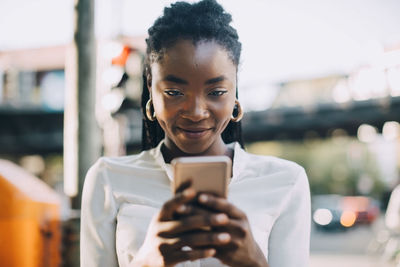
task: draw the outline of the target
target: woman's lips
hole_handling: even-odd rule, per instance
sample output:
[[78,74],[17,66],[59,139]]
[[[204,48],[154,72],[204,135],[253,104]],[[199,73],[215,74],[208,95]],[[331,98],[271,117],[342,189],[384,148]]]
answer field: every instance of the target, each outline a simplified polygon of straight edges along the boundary
[[186,138],[193,139],[197,139],[202,137],[206,135],[211,129],[212,128],[182,128],[178,127],[178,128],[183,134]]

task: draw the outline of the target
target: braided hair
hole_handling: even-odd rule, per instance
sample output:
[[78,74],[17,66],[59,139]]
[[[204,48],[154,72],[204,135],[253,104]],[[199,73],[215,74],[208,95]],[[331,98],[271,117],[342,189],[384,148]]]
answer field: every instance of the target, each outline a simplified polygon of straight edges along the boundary
[[[161,59],[168,48],[173,46],[177,41],[183,39],[192,41],[194,45],[201,41],[214,41],[227,51],[229,57],[237,68],[240,60],[241,44],[238,39],[237,31],[229,25],[232,20],[231,15],[225,12],[222,6],[218,4],[215,0],[203,0],[192,4],[185,2],[177,2],[168,7],[164,8],[163,16],[159,17],[148,31],[149,36],[146,40],[147,45],[145,65],[143,75],[143,88],[141,102],[141,107],[143,115],[142,140],[142,150],[146,150],[155,147],[164,137],[164,132],[158,122],[148,120],[146,113],[146,104],[150,98],[149,90],[147,86],[147,74],[151,74],[151,63],[157,62]],[[222,138],[225,143],[230,143],[236,141],[243,147],[241,131],[241,123],[230,121],[222,134]],[[237,109],[234,109],[233,115],[237,116]],[[238,96],[238,91],[236,87],[236,99]]]

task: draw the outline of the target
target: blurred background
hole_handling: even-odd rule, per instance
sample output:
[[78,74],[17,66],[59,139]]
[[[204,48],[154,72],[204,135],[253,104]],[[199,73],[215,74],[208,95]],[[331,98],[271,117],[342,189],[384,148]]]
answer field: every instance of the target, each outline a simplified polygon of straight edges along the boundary
[[[399,262],[400,242],[400,189],[396,191],[400,176],[400,2],[396,0],[295,1],[251,0],[246,1],[218,0],[231,14],[243,45],[242,60],[239,71],[239,98],[244,108],[243,131],[247,150],[252,153],[276,156],[295,161],[304,167],[308,174],[312,197],[311,267],[324,266],[395,266]],[[97,157],[133,154],[140,150],[141,126],[140,98],[142,87],[142,68],[147,30],[171,1],[90,0],[1,0],[0,5],[0,266],[79,266],[79,216],[80,192],[84,174]]]

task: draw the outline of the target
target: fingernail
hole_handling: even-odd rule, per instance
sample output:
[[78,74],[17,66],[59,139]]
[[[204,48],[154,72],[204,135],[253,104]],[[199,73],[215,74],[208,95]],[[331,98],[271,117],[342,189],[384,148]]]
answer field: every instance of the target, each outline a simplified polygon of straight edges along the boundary
[[183,251],[192,251],[192,248],[188,246],[184,246],[180,249]]
[[198,199],[200,202],[205,203],[207,202],[208,198],[208,196],[204,194],[201,194]]
[[184,197],[190,197],[194,195],[195,195],[195,191],[191,188],[184,190],[183,193]]
[[230,235],[227,233],[222,233],[218,234],[218,240],[221,242],[226,242],[230,240]]
[[175,210],[179,213],[184,213],[186,211],[187,207],[185,205],[182,205],[178,206],[179,207]]
[[216,250],[214,249],[210,249],[206,250],[206,257],[211,257],[215,255],[216,254]]
[[219,214],[215,216],[215,219],[217,223],[224,223],[228,221],[228,217],[224,214]]

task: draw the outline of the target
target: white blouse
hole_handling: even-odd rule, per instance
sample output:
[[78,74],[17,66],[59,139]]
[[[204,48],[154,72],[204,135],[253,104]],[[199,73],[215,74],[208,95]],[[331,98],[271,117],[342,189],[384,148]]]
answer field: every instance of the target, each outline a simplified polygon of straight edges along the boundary
[[[143,243],[151,218],[172,195],[171,187],[172,173],[169,164],[165,163],[160,150],[162,142],[155,148],[136,155],[112,158],[100,158],[89,171],[85,180],[83,191],[81,217],[81,267],[101,267],[128,266]],[[233,175],[228,188],[228,200],[246,213],[255,239],[271,267],[308,267],[310,228],[310,197],[308,181],[304,169],[295,163],[274,157],[256,155],[245,152],[237,142],[229,145],[234,148]],[[225,266],[214,258],[210,258],[178,264],[177,266]]]

